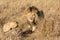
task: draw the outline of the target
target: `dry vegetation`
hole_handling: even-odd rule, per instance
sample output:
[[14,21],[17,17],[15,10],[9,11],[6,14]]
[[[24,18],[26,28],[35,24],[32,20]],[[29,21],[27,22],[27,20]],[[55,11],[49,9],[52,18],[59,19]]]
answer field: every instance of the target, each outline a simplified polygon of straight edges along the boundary
[[[60,40],[60,0],[0,0],[0,40]],[[28,33],[23,36],[21,36],[25,33],[21,33],[21,29],[23,29],[23,30],[27,28],[23,28],[25,27],[29,24],[27,23],[25,17],[21,17],[24,16],[25,11],[24,11],[27,7],[31,6],[34,6],[38,8],[39,10],[43,10],[44,15],[44,19],[41,19],[39,23],[38,21],[37,28],[35,31],[36,32],[30,33],[28,35]],[[15,21],[19,23],[17,23],[18,25],[19,26],[12,29],[7,32],[3,32],[3,25],[9,21]],[[23,26],[23,25],[24,25],[25,26]]]

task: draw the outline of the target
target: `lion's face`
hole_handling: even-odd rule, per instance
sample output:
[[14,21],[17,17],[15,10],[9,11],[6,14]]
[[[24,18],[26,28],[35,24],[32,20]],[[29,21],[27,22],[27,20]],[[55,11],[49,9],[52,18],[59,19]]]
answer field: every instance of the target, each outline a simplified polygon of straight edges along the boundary
[[27,20],[31,22],[33,22],[33,20],[37,21],[36,20],[38,17],[37,13],[38,11],[32,8],[32,9],[27,8],[25,12]]
[[32,21],[37,19],[37,15],[36,12],[32,11],[33,12],[28,12],[28,14],[26,14],[26,17],[28,21],[32,22],[34,22]]

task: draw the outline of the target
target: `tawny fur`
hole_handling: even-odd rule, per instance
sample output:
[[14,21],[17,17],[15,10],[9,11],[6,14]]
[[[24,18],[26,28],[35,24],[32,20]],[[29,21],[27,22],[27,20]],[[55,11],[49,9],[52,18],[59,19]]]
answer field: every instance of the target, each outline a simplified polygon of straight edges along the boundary
[[[38,15],[37,14],[38,10],[32,7],[31,8],[30,10],[30,7],[25,10],[25,15],[27,16],[25,16],[27,20],[29,22],[30,26],[29,24],[30,28],[33,30],[31,31],[35,31],[36,29],[36,22],[38,19]],[[30,25],[33,25],[34,26],[31,26]]]

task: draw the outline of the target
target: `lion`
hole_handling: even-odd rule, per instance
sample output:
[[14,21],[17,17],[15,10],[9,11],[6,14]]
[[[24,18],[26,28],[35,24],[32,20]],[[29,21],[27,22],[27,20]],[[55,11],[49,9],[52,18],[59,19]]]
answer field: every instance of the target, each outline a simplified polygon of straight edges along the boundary
[[25,11],[25,16],[27,20],[27,21],[29,24],[28,28],[29,27],[32,31],[35,31],[37,27],[36,24],[37,26],[38,14],[37,16],[38,10],[36,7],[32,6],[28,7]]

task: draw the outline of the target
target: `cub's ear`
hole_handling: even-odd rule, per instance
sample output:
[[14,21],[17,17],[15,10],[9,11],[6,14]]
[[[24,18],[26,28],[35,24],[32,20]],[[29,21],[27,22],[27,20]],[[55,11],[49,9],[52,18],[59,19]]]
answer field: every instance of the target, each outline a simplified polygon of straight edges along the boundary
[[44,18],[44,14],[42,10],[38,11],[40,10],[38,10],[37,14],[39,18],[40,19]]

